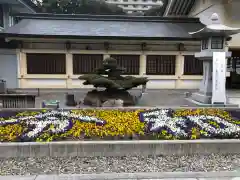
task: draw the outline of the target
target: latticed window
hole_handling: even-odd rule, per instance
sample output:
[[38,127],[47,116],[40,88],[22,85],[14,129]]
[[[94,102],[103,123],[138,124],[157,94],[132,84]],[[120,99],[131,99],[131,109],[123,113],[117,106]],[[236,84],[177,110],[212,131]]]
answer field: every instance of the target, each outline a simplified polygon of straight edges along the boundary
[[117,64],[120,66],[125,68],[125,70],[124,74],[127,75],[139,75],[140,61],[140,56],[138,55],[111,55],[111,57],[117,60]]
[[204,39],[203,41],[202,39],[202,50],[208,49],[208,39]]
[[203,61],[197,59],[192,55],[186,55],[184,61],[184,75],[203,75]]
[[73,57],[73,74],[89,74],[93,73],[96,69],[101,67],[103,62],[103,55],[101,54],[74,54]]
[[214,49],[223,49],[223,44],[224,42],[223,37],[212,37],[211,42],[211,48]]
[[176,56],[172,55],[149,55],[148,57],[147,55],[146,73],[148,75],[175,75],[175,64]]
[[65,54],[49,54],[29,53],[25,56],[27,56],[27,73],[30,74],[66,74],[66,62],[65,58],[66,58]]

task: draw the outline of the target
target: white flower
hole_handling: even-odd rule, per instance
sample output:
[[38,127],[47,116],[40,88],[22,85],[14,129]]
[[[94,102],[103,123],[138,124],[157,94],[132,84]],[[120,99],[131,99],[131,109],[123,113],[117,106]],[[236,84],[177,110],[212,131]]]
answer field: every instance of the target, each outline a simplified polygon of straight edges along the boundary
[[151,129],[150,127],[150,131],[156,131],[160,128],[166,127],[167,128],[168,128],[174,133],[178,135],[186,136],[188,134],[178,126],[177,125],[182,123],[183,120],[181,118],[180,121],[179,121],[168,116],[168,114],[169,110],[165,109],[160,109],[162,110],[157,110],[145,113],[143,112],[142,114],[144,118],[144,121],[148,123],[153,123]]
[[[72,120],[77,120],[85,122],[92,122],[99,123],[103,125],[106,123],[102,120],[95,117],[77,115],[69,111],[58,111],[54,110],[56,111],[50,111],[43,113],[38,114],[33,116],[29,116],[9,119],[9,120],[0,121],[0,125],[8,124],[13,123],[24,123],[29,126],[33,126],[34,128],[30,131],[23,135],[24,137],[26,136],[30,138],[31,138],[35,137],[45,129],[48,131],[52,133],[62,133],[71,128],[70,125]],[[46,128],[51,125],[51,128],[47,129]]]
[[[187,128],[187,122],[191,122],[194,126],[194,124],[198,126],[202,129],[207,132],[207,136],[212,135],[225,135],[240,134],[240,127],[237,125],[233,124],[222,118],[215,116],[204,115],[196,116],[179,117],[175,117],[173,118],[168,115],[170,110],[166,109],[158,109],[148,112],[142,112],[141,114],[144,122],[151,123],[152,123],[152,128],[151,126],[150,131],[157,131],[158,129],[165,128],[170,129],[175,136],[186,136],[188,132],[185,132],[184,128]],[[215,127],[206,122],[210,120],[215,122],[218,124],[222,124],[222,127],[220,128]]]

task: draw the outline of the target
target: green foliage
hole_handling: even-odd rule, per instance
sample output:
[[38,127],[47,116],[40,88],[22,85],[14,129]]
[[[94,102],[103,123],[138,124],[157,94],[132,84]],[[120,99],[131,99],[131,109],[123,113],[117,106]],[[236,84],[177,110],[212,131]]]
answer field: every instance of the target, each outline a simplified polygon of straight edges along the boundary
[[66,14],[89,14],[108,15],[124,15],[125,13],[122,9],[114,5],[109,5],[102,0],[41,0],[36,0],[37,7],[38,6],[41,10],[41,12],[46,13]]
[[165,9],[161,7],[155,7],[153,8],[152,8],[148,10],[143,14],[146,16],[162,16],[164,12]]
[[[124,77],[120,75],[123,73],[123,68],[118,66],[117,64],[117,60],[113,58],[108,58],[104,60],[102,68],[96,70],[96,74],[86,74],[79,77],[80,80],[85,80],[84,85],[92,85],[95,87],[102,87],[108,89],[118,89],[127,90],[131,89],[140,85],[144,85],[147,83],[148,79],[144,77],[137,78],[137,77],[132,76],[128,76]],[[108,77],[102,76],[104,75],[108,75]]]
[[[105,15],[126,15],[122,8],[112,4],[108,4],[103,0],[30,0],[36,4],[40,12],[46,13],[67,14],[86,14]],[[167,4],[167,0],[163,0],[163,6],[158,7],[154,7],[150,9],[144,13],[136,12],[135,12],[129,15],[134,16],[162,16],[165,10]]]

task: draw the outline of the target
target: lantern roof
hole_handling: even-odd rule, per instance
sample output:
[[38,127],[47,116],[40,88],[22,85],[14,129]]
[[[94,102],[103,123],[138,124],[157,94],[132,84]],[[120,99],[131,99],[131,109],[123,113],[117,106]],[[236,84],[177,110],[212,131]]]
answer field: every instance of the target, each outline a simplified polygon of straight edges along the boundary
[[194,37],[205,37],[220,36],[227,37],[235,34],[240,33],[240,28],[235,28],[224,25],[220,23],[220,21],[219,17],[217,13],[213,13],[211,17],[212,24],[208,25],[201,29],[197,31],[193,32],[190,32],[188,33]]

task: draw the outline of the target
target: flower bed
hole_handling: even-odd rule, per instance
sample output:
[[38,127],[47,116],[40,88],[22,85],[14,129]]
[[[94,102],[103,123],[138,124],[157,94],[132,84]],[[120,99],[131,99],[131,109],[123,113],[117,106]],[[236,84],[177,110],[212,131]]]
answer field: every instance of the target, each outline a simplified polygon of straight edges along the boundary
[[91,140],[102,139],[106,140],[135,139],[188,139],[211,138],[240,138],[240,121],[232,116],[238,116],[238,112],[230,112],[218,109],[179,109],[175,110],[169,109],[155,109],[153,110],[71,110],[73,111],[55,110],[50,111],[44,110],[40,112],[25,112],[17,113],[1,112],[0,117],[0,142],[31,141],[49,141],[72,140]]

